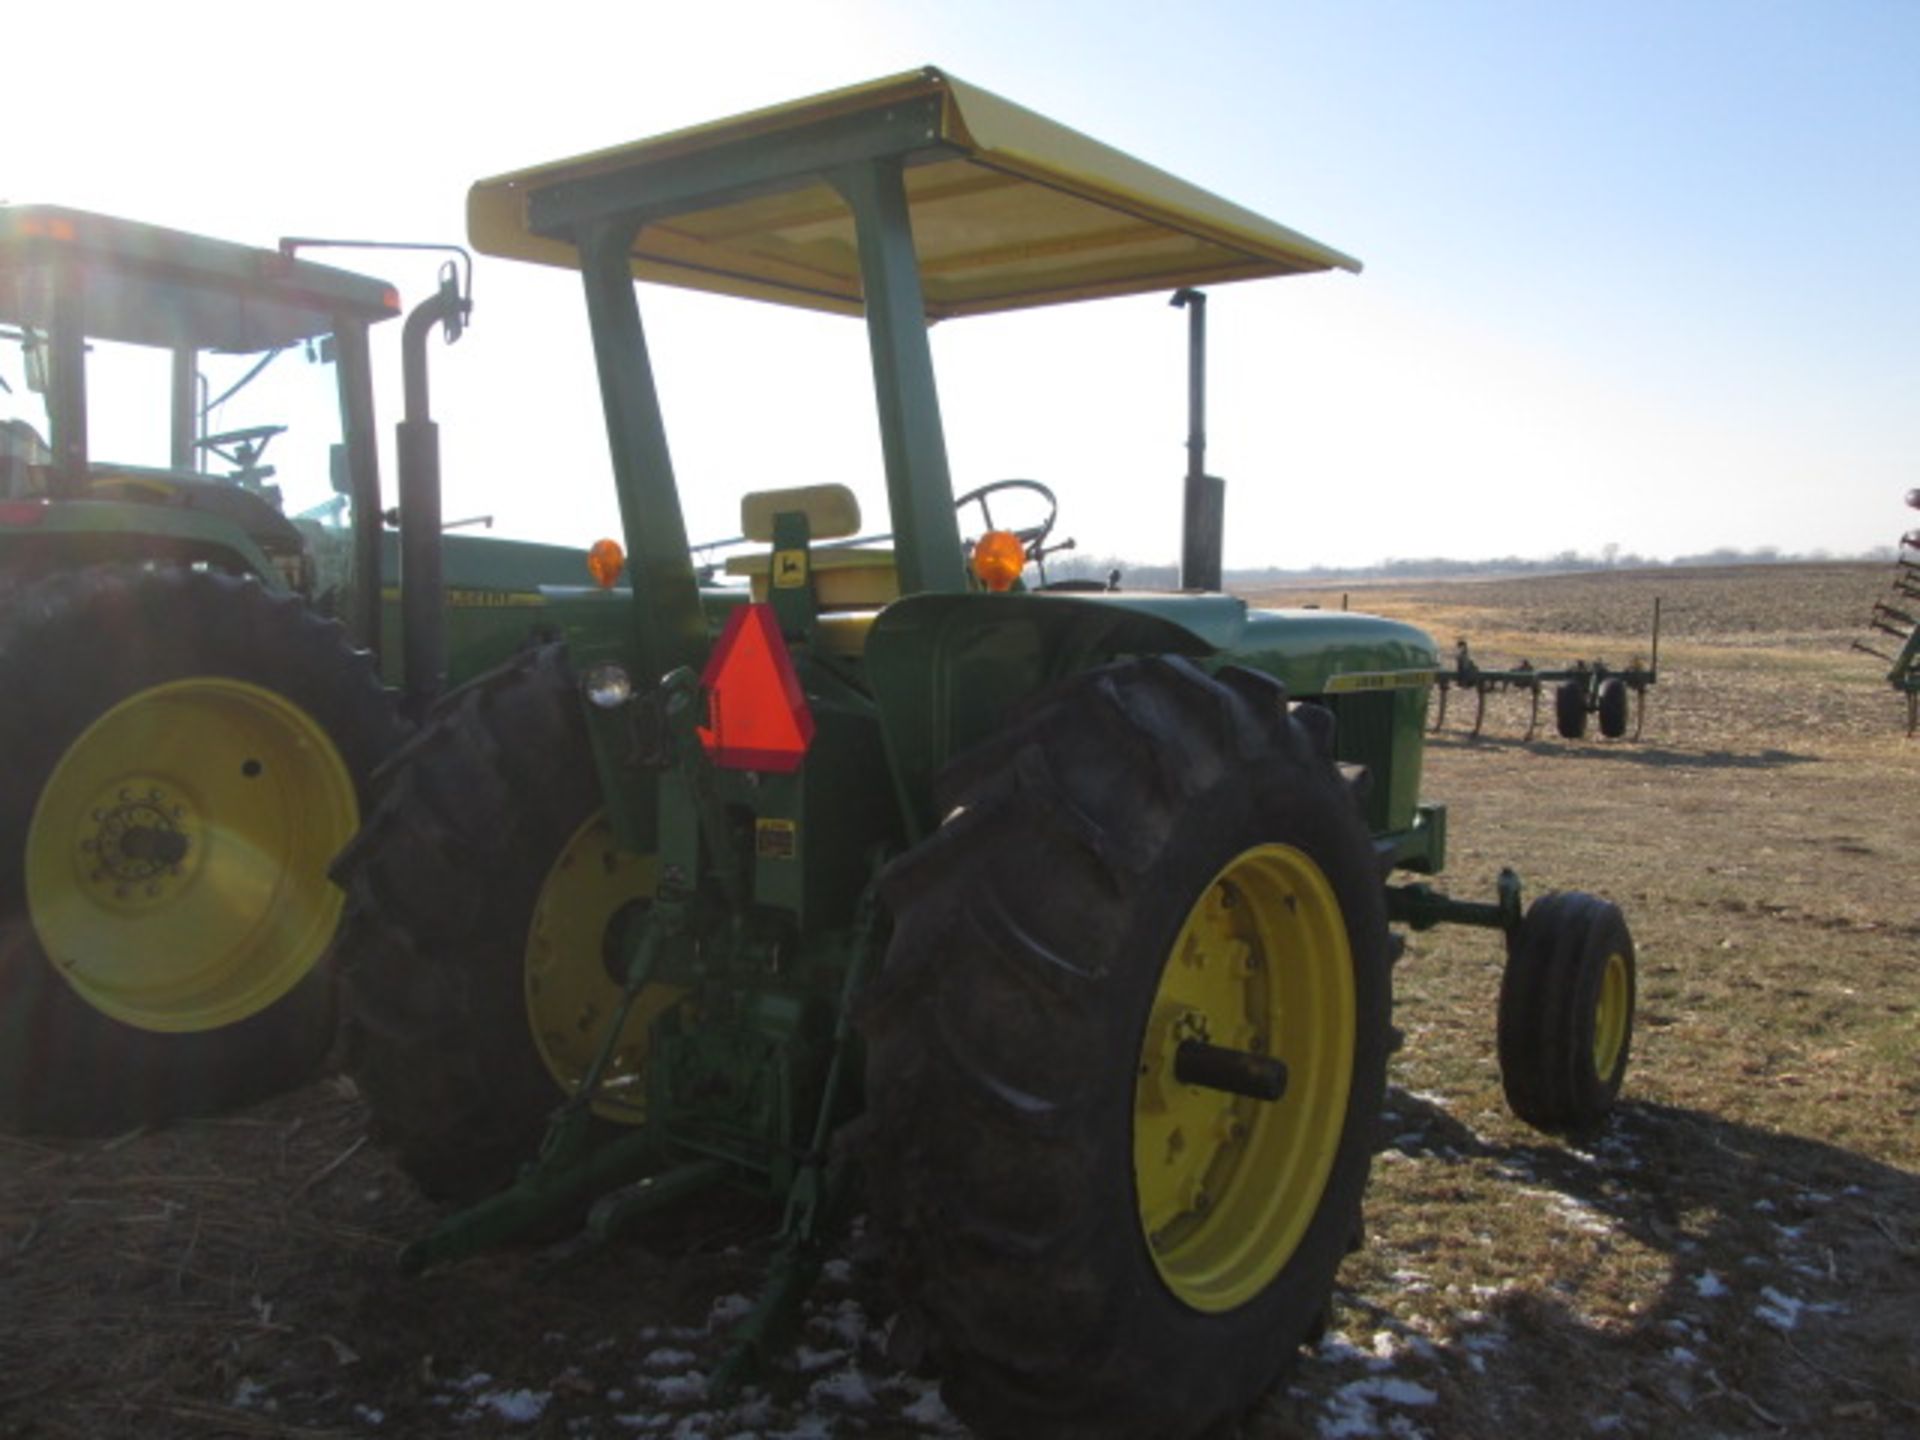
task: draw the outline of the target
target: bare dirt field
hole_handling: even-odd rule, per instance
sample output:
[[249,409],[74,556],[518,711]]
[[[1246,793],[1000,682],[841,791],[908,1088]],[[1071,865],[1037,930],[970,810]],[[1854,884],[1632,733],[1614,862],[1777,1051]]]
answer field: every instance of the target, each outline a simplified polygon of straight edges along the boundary
[[[1415,935],[1396,974],[1397,1016],[1409,1039],[1396,1058],[1368,1205],[1368,1243],[1344,1267],[1332,1334],[1238,1429],[1244,1440],[1331,1436],[1920,1436],[1920,751],[1876,662],[1847,650],[1885,577],[1880,566],[1833,565],[1580,575],[1353,590],[1351,604],[1425,625],[1446,648],[1465,635],[1482,666],[1644,656],[1653,597],[1665,600],[1659,678],[1639,741],[1523,739],[1526,697],[1493,696],[1478,740],[1460,703],[1429,750],[1427,792],[1451,810],[1449,891],[1488,900],[1501,865],[1518,868],[1532,895],[1557,886],[1602,892],[1627,908],[1639,952],[1639,1012],[1626,1097],[1606,1132],[1578,1146],[1532,1132],[1505,1113],[1492,1043],[1502,952],[1492,933],[1448,928]],[[352,1086],[335,1078],[248,1112],[100,1142],[0,1141],[0,1437],[963,1436],[930,1382],[886,1361],[884,1301],[846,1260],[829,1265],[798,1346],[744,1403],[715,1408],[701,1386],[764,1271],[769,1217],[746,1205],[679,1218],[580,1267],[548,1272],[529,1251],[489,1256],[416,1280],[397,1274],[393,1257],[434,1215],[371,1145]],[[1260,599],[1339,606],[1340,592],[1287,591]]]

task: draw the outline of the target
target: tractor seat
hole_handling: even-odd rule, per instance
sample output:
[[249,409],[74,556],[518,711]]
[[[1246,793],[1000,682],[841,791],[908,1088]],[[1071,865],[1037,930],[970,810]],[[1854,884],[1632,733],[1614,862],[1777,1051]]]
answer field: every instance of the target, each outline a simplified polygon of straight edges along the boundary
[[[828,484],[750,493],[741,499],[742,535],[750,541],[773,542],[777,515],[800,514],[806,517],[815,606],[820,613],[881,607],[900,597],[898,574],[891,549],[863,546],[821,547],[819,543],[857,535],[862,521],[856,496],[846,485]],[[773,552],[734,556],[724,564],[727,575],[748,577],[754,602],[767,602],[776,559]]]
[[[835,611],[883,606],[900,597],[899,578],[891,549],[860,547],[811,549],[809,557],[813,573],[817,607],[823,615]],[[771,552],[731,556],[724,565],[726,575],[749,578],[754,602],[765,602],[768,598],[773,560]]]

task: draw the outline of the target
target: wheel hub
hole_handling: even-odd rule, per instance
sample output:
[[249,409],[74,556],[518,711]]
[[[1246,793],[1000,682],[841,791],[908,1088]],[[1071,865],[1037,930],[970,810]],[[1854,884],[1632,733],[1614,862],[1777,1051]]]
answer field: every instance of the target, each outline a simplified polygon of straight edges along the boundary
[[90,827],[83,827],[78,839],[80,873],[85,875],[96,903],[128,911],[160,905],[181,891],[199,869],[199,816],[193,814],[183,792],[155,778],[133,777],[100,796],[99,803],[89,807]]

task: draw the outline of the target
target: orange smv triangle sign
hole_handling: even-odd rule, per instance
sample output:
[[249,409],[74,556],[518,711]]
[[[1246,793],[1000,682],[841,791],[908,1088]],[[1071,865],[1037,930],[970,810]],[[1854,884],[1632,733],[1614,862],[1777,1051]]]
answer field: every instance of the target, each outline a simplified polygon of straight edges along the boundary
[[787,773],[798,769],[814,735],[814,721],[770,605],[750,603],[739,606],[729,618],[701,676],[708,699],[708,725],[700,728],[700,737],[715,765],[724,768]]

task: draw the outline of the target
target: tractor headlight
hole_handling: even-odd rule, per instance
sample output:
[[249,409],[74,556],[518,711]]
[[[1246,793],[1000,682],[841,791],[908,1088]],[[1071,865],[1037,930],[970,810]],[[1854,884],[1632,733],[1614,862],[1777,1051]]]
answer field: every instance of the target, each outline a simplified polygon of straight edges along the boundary
[[626,704],[633,698],[634,688],[630,675],[624,667],[616,663],[602,663],[591,668],[584,677],[583,689],[587,699],[598,708],[612,710]]

